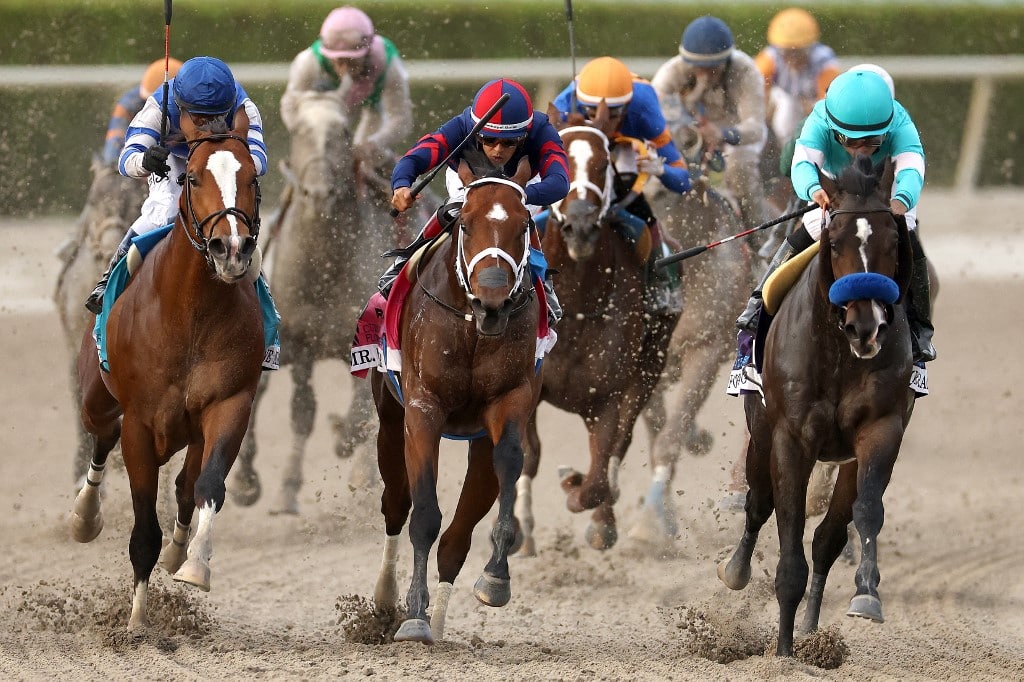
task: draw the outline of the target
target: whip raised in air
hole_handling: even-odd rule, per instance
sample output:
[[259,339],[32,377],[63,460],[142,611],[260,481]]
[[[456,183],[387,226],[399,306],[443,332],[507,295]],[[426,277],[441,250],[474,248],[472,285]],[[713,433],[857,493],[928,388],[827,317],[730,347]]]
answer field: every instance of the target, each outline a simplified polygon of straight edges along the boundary
[[161,126],[160,146],[165,146],[166,141],[168,114],[169,82],[169,46],[170,28],[172,12],[172,0],[164,0],[165,28],[165,63],[163,87],[163,96]]

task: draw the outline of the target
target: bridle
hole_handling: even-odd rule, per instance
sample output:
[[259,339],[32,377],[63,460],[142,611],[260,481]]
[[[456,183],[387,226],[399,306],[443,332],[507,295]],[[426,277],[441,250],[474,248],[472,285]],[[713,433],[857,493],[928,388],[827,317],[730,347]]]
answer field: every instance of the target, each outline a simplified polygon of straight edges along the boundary
[[[185,234],[195,249],[206,256],[207,262],[211,261],[208,248],[209,239],[203,232],[204,228],[229,215],[233,215],[245,225],[253,239],[258,239],[260,223],[259,211],[261,196],[258,179],[255,180],[255,207],[252,217],[237,207],[225,207],[206,216],[200,221],[193,206],[191,184],[187,181],[187,168],[185,173],[177,181],[182,185],[187,211],[187,219],[184,215],[182,222]],[[230,139],[239,141],[248,149],[248,141],[234,134],[214,134],[190,141],[188,159],[190,160],[196,149],[205,142],[220,142]]]
[[[847,274],[835,279],[829,290],[829,303],[843,313],[851,300],[868,299],[882,302],[890,307],[894,304],[900,288],[891,277],[875,272],[866,271]],[[895,213],[888,207],[861,209],[830,209],[827,214],[829,224],[836,215],[849,214],[862,215],[876,213],[887,213],[895,219]],[[891,316],[891,309],[887,308],[887,316]],[[823,244],[821,248],[830,248],[830,246]],[[850,294],[856,294],[855,298],[850,298]]]
[[[601,222],[608,214],[614,192],[614,167],[610,154],[610,143],[608,137],[600,130],[591,126],[580,125],[567,127],[559,131],[559,135],[563,137],[570,132],[587,133],[597,136],[601,141],[602,147],[608,159],[605,175],[604,186],[601,187],[589,180],[573,180],[569,186],[569,195],[575,190],[580,201],[585,200],[587,191],[591,191],[599,197],[601,204],[597,222]],[[561,210],[562,203],[567,199],[563,199],[551,204],[551,212],[559,222],[565,222],[565,218]]]

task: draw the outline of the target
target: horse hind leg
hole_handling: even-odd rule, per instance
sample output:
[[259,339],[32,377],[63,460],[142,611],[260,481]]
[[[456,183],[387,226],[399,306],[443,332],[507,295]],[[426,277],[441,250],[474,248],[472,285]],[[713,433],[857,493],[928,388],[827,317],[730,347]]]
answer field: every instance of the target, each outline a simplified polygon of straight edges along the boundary
[[296,358],[292,365],[293,390],[291,404],[291,427],[293,436],[291,451],[285,466],[285,471],[277,503],[272,510],[271,514],[299,514],[298,495],[303,482],[303,467],[306,445],[312,432],[316,414],[317,402],[311,383],[312,371],[311,358]]
[[132,608],[127,631],[136,636],[144,633],[149,625],[147,614],[148,588],[152,572],[160,554],[162,533],[156,511],[158,491],[159,468],[150,436],[142,426],[135,425],[130,429],[126,429],[122,436],[122,451],[129,477],[135,521],[129,541],[129,554],[134,574]]
[[509,550],[510,554],[517,554],[522,557],[533,557],[537,555],[536,544],[533,532],[535,527],[535,520],[532,507],[532,482],[536,477],[539,466],[541,446],[536,424],[536,412],[534,412],[527,425],[527,446],[524,450],[524,459],[523,470],[515,485],[517,493],[514,509],[514,515],[518,523],[519,532],[517,536],[517,540]]
[[747,479],[750,485],[745,506],[745,522],[743,535],[730,558],[719,564],[717,571],[718,577],[730,589],[741,590],[748,584],[751,577],[751,560],[761,528],[771,515],[774,509],[770,465],[766,454],[759,454],[756,448],[755,441],[752,437],[747,443],[746,458]]
[[258,473],[254,467],[254,461],[257,451],[255,432],[255,423],[259,405],[268,387],[270,373],[264,373],[259,382],[253,402],[248,426],[237,457],[231,492],[233,501],[241,506],[251,506],[258,501],[262,493],[262,489]]

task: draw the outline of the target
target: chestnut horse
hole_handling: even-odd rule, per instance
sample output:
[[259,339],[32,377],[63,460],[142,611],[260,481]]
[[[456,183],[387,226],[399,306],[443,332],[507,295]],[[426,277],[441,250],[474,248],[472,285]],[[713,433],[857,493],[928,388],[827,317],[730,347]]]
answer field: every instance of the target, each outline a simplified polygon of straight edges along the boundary
[[[539,399],[541,377],[535,361],[540,310],[528,262],[530,218],[522,188],[533,173],[524,158],[514,178],[506,179],[498,173],[477,178],[464,160],[458,174],[468,189],[460,218],[451,235],[416,264],[416,280],[402,305],[398,344],[401,354],[401,374],[372,372],[372,388],[380,423],[377,440],[379,469],[384,483],[382,503],[386,532],[384,558],[374,593],[377,609],[393,608],[399,597],[395,570],[399,535],[407,520],[414,553],[412,581],[406,599],[408,618],[395,635],[395,640],[431,643],[443,637],[448,598],[469,551],[473,529],[498,499],[498,517],[491,531],[492,555],[473,590],[478,600],[489,606],[504,606],[511,598],[508,555],[518,535],[513,512],[527,423]],[[443,435],[470,439],[467,473],[453,519],[441,537],[437,553],[439,584],[429,625],[428,621],[427,559],[439,533],[442,519],[436,492],[440,441]]]
[[[253,279],[259,274],[257,246],[259,191],[256,169],[246,141],[248,123],[244,116],[236,116],[237,128],[229,133],[222,122],[198,129],[183,115],[182,128],[189,150],[178,216],[171,232],[150,252],[110,311],[106,332],[109,372],[101,371],[93,334],[85,333],[79,355],[83,425],[96,439],[88,478],[76,500],[70,520],[73,538],[86,543],[97,537],[103,526],[98,489],[108,454],[120,439],[136,517],[128,549],[135,577],[129,632],[140,633],[147,627],[146,601],[150,576],[160,554],[162,534],[156,510],[159,467],[187,445],[184,464],[176,479],[177,519],[161,563],[176,579],[209,591],[213,518],[225,502],[225,481],[246,430],[264,355],[263,323]],[[200,509],[195,536],[188,542],[194,511]]]
[[[580,114],[571,114],[564,123],[556,110],[548,113],[560,134],[569,160],[570,194],[552,210],[542,245],[551,268],[559,274],[555,283],[566,314],[557,328],[561,340],[545,362],[544,385],[541,398],[558,408],[582,416],[589,435],[590,468],[586,475],[564,466],[559,472],[570,512],[594,509],[586,534],[587,543],[597,549],[609,549],[619,538],[613,506],[619,495],[617,471],[630,445],[635,423],[655,388],[665,364],[669,343],[680,314],[652,314],[645,311],[644,294],[648,254],[641,253],[647,234],[641,235],[636,248],[615,230],[609,208],[619,193],[621,181],[613,164],[613,148],[624,140],[612,141],[615,125],[603,103],[590,124]],[[530,440],[517,502],[517,518],[524,527],[524,555],[534,554],[531,488],[539,467],[541,446],[534,417],[530,425]],[[625,141],[624,155],[636,157],[632,141]]]
[[777,655],[792,656],[795,614],[807,586],[808,567],[802,542],[805,522],[805,494],[815,461],[841,462],[837,483],[827,513],[815,531],[812,548],[813,572],[803,627],[807,633],[817,628],[827,574],[847,542],[847,524],[852,518],[861,539],[861,557],[855,580],[857,589],[847,614],[881,622],[877,541],[883,522],[883,496],[912,413],[915,398],[908,385],[912,369],[911,340],[904,303],[913,264],[906,221],[888,208],[894,171],[890,161],[873,168],[869,157],[859,156],[834,181],[819,173],[831,205],[830,221],[821,234],[819,252],[788,293],[766,333],[762,375],[764,396],[746,395],[744,404],[750,438],[746,455],[747,492],[745,531],[731,558],[718,567],[719,578],[731,589],[742,589],[751,578],[751,558],[760,529],[775,509],[781,551],[774,584],[780,609]]

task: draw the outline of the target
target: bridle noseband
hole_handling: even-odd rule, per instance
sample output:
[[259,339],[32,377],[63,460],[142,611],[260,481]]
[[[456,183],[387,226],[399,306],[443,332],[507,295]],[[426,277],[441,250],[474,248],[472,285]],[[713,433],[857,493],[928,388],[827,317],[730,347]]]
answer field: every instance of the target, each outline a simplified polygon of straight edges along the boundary
[[[592,191],[598,196],[601,202],[600,210],[597,219],[598,224],[607,216],[614,192],[614,165],[611,160],[610,143],[608,137],[600,130],[591,126],[579,125],[564,128],[558,132],[560,136],[575,132],[585,132],[596,136],[600,139],[608,161],[606,168],[604,187],[600,187],[589,180],[574,180],[570,182],[569,189],[570,195],[575,189],[579,200],[585,200],[587,190]],[[566,198],[551,204],[551,212],[559,222],[565,223],[565,217],[561,211],[561,207]]]
[[[195,249],[206,256],[207,262],[211,260],[208,247],[210,241],[203,231],[204,227],[232,214],[245,225],[253,239],[258,239],[260,224],[259,210],[261,199],[261,194],[258,179],[255,180],[255,203],[254,214],[250,216],[237,207],[227,207],[214,212],[199,220],[193,206],[191,185],[187,178],[187,165],[186,172],[177,180],[182,186],[188,213],[187,220],[183,219],[184,232]],[[206,142],[219,142],[230,139],[240,141],[248,150],[248,141],[234,134],[215,134],[188,141],[189,148],[188,161],[199,146]]]

